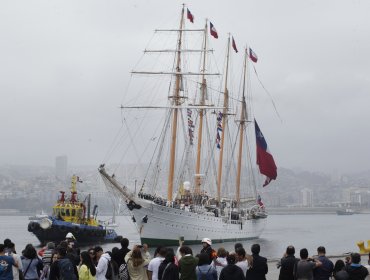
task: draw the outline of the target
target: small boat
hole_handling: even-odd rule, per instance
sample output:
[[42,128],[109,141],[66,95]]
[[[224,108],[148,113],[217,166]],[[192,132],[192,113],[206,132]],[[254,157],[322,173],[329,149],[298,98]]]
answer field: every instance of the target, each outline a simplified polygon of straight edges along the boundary
[[355,214],[354,210],[353,210],[349,208],[345,208],[347,209],[340,209],[336,211],[337,215],[351,215]]
[[47,218],[48,216],[48,215],[45,211],[44,213],[44,209],[43,211],[42,209],[40,213],[36,214],[33,216],[29,216],[29,220],[34,221],[42,220],[43,218]]
[[[69,198],[67,198],[64,191],[60,191],[61,194],[53,208],[53,214],[49,216],[45,217],[40,220],[33,220],[28,223],[28,231],[34,233],[43,246],[49,241],[58,243],[66,239],[66,233],[72,233],[79,244],[84,245],[113,242],[119,242],[122,238],[112,229],[107,227],[96,219],[97,213],[97,205],[94,206],[92,214],[90,214],[90,200],[91,196],[90,193],[84,201],[80,201],[77,194],[77,183],[80,182],[79,177],[74,175],[72,177],[71,190],[71,194]],[[85,204],[86,199],[87,200],[87,208]]]

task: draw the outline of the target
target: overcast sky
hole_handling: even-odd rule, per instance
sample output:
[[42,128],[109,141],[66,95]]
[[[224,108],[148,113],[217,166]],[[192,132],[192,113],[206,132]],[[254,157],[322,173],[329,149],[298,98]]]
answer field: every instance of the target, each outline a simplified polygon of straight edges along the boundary
[[[0,2],[0,164],[29,165],[53,165],[56,155],[67,155],[71,165],[89,164],[98,166],[102,161],[120,125],[120,113],[119,106],[132,69],[140,57],[155,28],[178,18],[183,1],[173,0],[150,1],[146,0],[72,1],[5,0]],[[249,0],[245,1],[195,0],[186,3],[194,15],[196,27],[202,27],[205,18],[209,18],[214,24],[222,41],[230,31],[240,47],[248,42],[260,58],[256,65],[259,76],[273,97],[282,120],[278,118],[266,94],[259,88],[263,105],[256,109],[256,116],[278,166],[328,172],[352,172],[370,169],[370,112],[369,108],[370,102],[370,1],[362,0]]]

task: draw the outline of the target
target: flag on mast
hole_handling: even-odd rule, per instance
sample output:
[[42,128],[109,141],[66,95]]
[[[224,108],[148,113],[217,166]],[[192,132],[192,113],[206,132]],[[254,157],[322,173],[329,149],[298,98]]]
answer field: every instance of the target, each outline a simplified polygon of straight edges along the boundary
[[250,47],[249,49],[249,56],[251,60],[255,63],[257,62],[258,58],[256,53],[254,52],[253,51]]
[[213,37],[217,39],[218,38],[218,34],[217,31],[211,21],[210,24],[210,33]]
[[236,53],[238,53],[238,52],[234,38],[232,36],[232,46]]
[[187,19],[189,19],[191,23],[194,23],[194,16],[193,15],[187,7]]
[[270,180],[275,180],[277,177],[277,168],[275,164],[274,159],[268,148],[267,144],[263,135],[255,119],[255,131],[256,137],[257,159],[257,163],[259,167],[260,173],[266,176],[265,183],[264,181],[263,187],[267,185],[272,181]]

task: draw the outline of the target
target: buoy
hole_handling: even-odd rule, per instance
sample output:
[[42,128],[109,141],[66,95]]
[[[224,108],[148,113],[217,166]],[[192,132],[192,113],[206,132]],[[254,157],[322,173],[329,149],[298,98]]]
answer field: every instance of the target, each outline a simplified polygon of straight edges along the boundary
[[366,254],[370,252],[370,240],[368,240],[367,243],[367,248],[365,248],[364,241],[358,241],[357,243],[358,248],[359,246],[360,254]]

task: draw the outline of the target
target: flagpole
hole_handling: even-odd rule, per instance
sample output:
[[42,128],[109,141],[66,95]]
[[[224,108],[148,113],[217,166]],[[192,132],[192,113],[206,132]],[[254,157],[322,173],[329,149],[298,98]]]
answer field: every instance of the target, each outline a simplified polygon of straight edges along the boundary
[[[200,194],[201,184],[200,169],[201,165],[201,147],[203,131],[203,127],[204,109],[200,109],[199,116],[198,137],[197,150],[196,173],[196,179],[195,192],[196,194]],[[201,91],[200,106],[204,106],[205,102],[205,98],[206,92],[207,82],[205,78],[206,65],[207,43],[207,20],[206,20],[204,32],[203,57],[203,63],[201,72],[203,73],[202,76]]]
[[[170,154],[169,173],[168,177],[167,198],[168,201],[172,201],[175,166],[176,150],[177,129],[178,115],[178,107],[173,109],[172,129],[171,142]],[[177,53],[176,72],[181,73],[181,57],[182,35],[182,28],[184,20],[184,10],[185,5],[183,4],[181,15],[180,25],[179,30],[179,36],[177,49]],[[172,101],[173,105],[178,106],[180,105],[179,98],[180,87],[180,83],[182,75],[180,74],[176,74],[176,78],[173,99]]]
[[224,106],[222,118],[222,129],[220,145],[220,149],[219,162],[218,168],[217,189],[217,199],[220,203],[221,197],[221,188],[222,176],[223,158],[224,144],[226,129],[227,124],[228,92],[227,86],[228,78],[229,57],[230,55],[230,34],[229,34],[227,46],[227,55],[226,64],[225,77],[224,98]]

